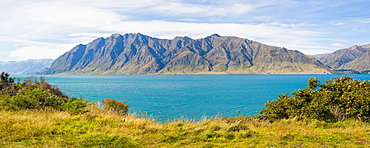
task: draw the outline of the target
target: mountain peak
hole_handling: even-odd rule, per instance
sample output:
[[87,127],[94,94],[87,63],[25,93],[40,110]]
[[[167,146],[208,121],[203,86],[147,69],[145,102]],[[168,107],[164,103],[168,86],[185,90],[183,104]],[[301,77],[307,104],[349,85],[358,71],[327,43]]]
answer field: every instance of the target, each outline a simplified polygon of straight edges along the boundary
[[215,33],[210,36],[212,37],[221,37],[219,34]]
[[123,36],[121,34],[117,33],[113,34],[110,36],[116,38]]

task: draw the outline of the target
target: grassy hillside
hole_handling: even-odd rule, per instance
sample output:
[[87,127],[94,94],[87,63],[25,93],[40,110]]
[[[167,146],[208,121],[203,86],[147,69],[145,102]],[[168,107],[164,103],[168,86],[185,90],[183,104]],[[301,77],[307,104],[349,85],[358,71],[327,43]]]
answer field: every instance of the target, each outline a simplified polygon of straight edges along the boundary
[[[304,114],[300,116],[294,115],[302,109],[295,106],[298,111],[295,112],[286,108],[282,111],[284,104],[294,102],[302,96],[299,92],[293,93],[295,97],[282,96],[277,100],[267,103],[263,114],[251,118],[246,116],[232,117],[221,117],[198,122],[177,120],[166,123],[155,122],[148,118],[137,115],[127,113],[128,105],[111,99],[104,100],[103,109],[99,105],[68,97],[55,91],[55,87],[48,86],[46,82],[40,83],[36,81],[25,83],[17,83],[2,74],[0,105],[0,145],[6,147],[366,147],[370,146],[370,125],[368,120],[363,120],[365,116],[360,116],[351,110],[347,117],[346,112],[340,113],[346,116],[337,120],[323,120],[321,116],[308,116]],[[309,83],[309,89],[300,90],[304,93],[311,93],[320,96],[319,86],[326,92],[330,83],[319,85],[317,80],[313,79]],[[57,104],[41,102],[47,97]],[[345,78],[335,79],[356,83]],[[20,88],[9,91],[16,86],[12,84],[20,85]],[[305,102],[311,103],[309,98],[306,94]],[[41,105],[31,104],[37,100]],[[361,94],[365,96],[362,100],[368,99],[367,94]],[[364,81],[361,86],[368,86]],[[353,118],[349,115],[362,118]],[[337,82],[333,79],[332,83]]]

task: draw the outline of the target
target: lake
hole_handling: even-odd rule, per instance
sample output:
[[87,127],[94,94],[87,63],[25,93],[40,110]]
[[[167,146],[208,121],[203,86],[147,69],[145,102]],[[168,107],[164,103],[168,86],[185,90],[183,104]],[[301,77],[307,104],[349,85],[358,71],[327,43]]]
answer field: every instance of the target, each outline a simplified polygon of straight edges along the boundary
[[[159,121],[164,121],[176,119],[183,119],[198,120],[207,117],[213,117],[220,114],[228,116],[247,115],[254,115],[264,108],[264,104],[269,100],[277,99],[279,94],[284,93],[289,93],[307,87],[307,81],[311,78],[316,77],[322,82],[331,78],[343,75],[48,75],[44,76],[49,83],[57,86],[70,97],[77,97],[82,96],[83,100],[98,101],[108,98],[112,98],[129,104],[132,113],[146,114],[157,119]],[[370,80],[370,75],[351,75],[354,79]],[[13,76],[15,77],[24,78],[24,76]],[[240,114],[236,113],[240,110]]]

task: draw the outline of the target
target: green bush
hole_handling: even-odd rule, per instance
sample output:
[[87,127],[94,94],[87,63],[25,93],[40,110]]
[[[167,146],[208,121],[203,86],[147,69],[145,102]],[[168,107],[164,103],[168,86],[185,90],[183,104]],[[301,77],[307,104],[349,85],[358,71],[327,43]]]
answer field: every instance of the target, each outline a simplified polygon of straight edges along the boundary
[[238,124],[238,125],[231,126],[228,130],[230,132],[238,132],[242,130],[249,130],[249,128],[247,126],[242,124]]
[[51,85],[45,81],[45,80],[42,76],[39,81],[33,77],[26,78],[25,83],[14,83],[14,78],[9,78],[9,74],[3,72],[0,76],[1,79],[0,84],[0,109],[20,110],[23,109],[32,109],[53,108],[53,109],[66,111],[71,114],[77,114],[86,112],[85,108],[88,104],[88,102],[74,97],[70,98],[62,92],[60,90],[58,87]]
[[88,101],[82,100],[82,98],[77,99],[79,98],[77,98],[73,97],[69,99],[68,102],[64,103],[62,107],[63,109],[64,110],[68,112],[68,113],[73,115],[88,112],[88,110],[86,110],[87,104],[88,106]]
[[260,114],[254,117],[266,119],[273,121],[280,119],[284,119],[297,117],[300,119],[315,119],[330,122],[335,122],[350,119],[356,119],[367,122],[370,122],[370,83],[367,81],[356,80],[348,76],[334,77],[330,80],[326,80],[324,84],[320,84],[317,78],[313,78],[308,81],[308,87],[291,93],[293,95],[283,94],[280,95],[277,100],[269,101],[265,104],[266,108],[260,111]]
[[67,102],[68,98],[65,98],[59,97],[49,92],[48,91],[45,87],[46,86],[38,85],[31,85],[33,86],[28,86],[23,88],[19,90],[18,91],[16,95],[8,98],[9,107],[12,109],[38,109],[48,107],[61,110],[61,106],[65,103]]

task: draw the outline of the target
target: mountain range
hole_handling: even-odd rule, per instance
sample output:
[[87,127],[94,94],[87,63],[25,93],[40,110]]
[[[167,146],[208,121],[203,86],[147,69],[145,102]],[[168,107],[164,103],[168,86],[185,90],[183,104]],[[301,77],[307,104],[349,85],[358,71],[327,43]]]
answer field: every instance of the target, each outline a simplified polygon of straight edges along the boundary
[[43,74],[309,74],[326,74],[331,73],[329,68],[316,59],[297,51],[284,48],[266,45],[261,43],[242,38],[231,36],[222,36],[215,34],[199,39],[194,39],[187,37],[176,37],[173,39],[160,39],[137,33],[131,34],[114,34],[109,37],[96,39],[86,45],[81,44],[76,46],[69,51],[62,55],[53,62],[50,68],[43,72]]
[[54,59],[27,59],[29,60],[17,61],[0,61],[0,72],[6,72],[12,74],[36,74],[40,72],[44,71],[51,66],[51,65],[54,61]]
[[353,46],[345,49],[341,49],[334,52],[333,53],[316,55],[314,57],[321,61],[324,64],[330,67],[331,68],[336,69],[340,71],[353,71],[359,73],[369,73],[370,71],[370,44],[366,44],[368,45],[358,46]]
[[53,59],[33,59],[21,61],[0,61],[0,71],[7,72],[13,74],[305,74],[350,73],[361,73],[366,74],[370,73],[370,44],[359,46],[353,46],[345,49],[341,49],[331,53],[321,54],[309,56],[299,52],[278,47],[263,44],[246,39],[230,36],[221,36],[216,34],[200,39],[192,39],[188,37],[176,37],[172,40],[155,38],[138,33],[139,34],[114,34],[109,37],[96,39],[85,45],[81,44],[76,46],[71,50],[62,55],[54,61]]

